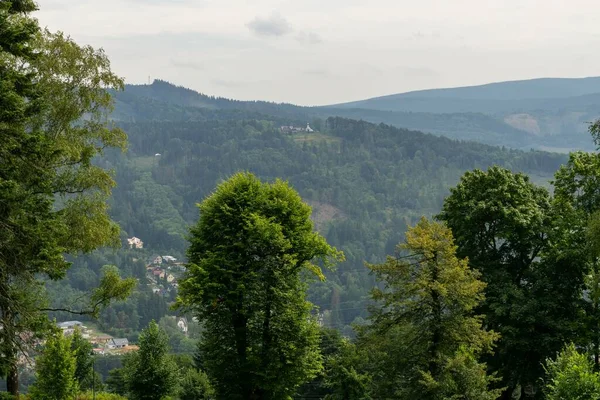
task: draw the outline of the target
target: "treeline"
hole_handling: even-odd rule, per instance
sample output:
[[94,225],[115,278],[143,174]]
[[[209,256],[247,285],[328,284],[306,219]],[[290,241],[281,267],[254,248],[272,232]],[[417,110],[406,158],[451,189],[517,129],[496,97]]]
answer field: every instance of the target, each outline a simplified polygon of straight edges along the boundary
[[[193,387],[195,398],[260,399],[280,398],[369,399],[392,398],[403,399],[592,399],[600,397],[600,312],[600,276],[598,272],[600,200],[597,189],[600,176],[600,154],[576,153],[556,173],[552,196],[546,188],[533,184],[526,175],[498,167],[467,172],[453,189],[434,220],[423,217],[407,231],[405,239],[384,262],[366,265],[378,283],[370,292],[371,303],[365,323],[354,326],[356,336],[353,340],[321,325],[322,317],[306,297],[309,282],[325,278],[324,271],[343,259],[343,253],[328,244],[324,237],[314,231],[310,209],[286,182],[263,183],[250,173],[239,173],[224,182],[200,204],[200,218],[191,231],[187,270],[176,306],[197,316],[201,329],[194,361],[178,373],[174,356],[168,356],[167,335],[153,321],[140,337],[140,351],[124,361],[123,368],[112,371],[108,390],[134,398],[162,398],[169,395],[185,398]],[[156,372],[158,388],[149,392],[149,382]]]

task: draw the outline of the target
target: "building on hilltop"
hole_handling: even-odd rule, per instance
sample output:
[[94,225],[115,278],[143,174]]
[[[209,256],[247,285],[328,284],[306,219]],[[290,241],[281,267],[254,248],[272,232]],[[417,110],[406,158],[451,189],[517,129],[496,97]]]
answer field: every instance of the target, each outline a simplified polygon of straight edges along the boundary
[[130,250],[131,249],[135,248],[136,249],[142,249],[143,247],[143,241],[140,239],[136,237],[132,237],[127,239]]
[[286,126],[282,126],[280,127],[280,131],[284,133],[292,133],[305,132],[309,133],[316,132],[310,127],[309,123],[307,123],[306,128],[302,127],[297,127],[292,125]]

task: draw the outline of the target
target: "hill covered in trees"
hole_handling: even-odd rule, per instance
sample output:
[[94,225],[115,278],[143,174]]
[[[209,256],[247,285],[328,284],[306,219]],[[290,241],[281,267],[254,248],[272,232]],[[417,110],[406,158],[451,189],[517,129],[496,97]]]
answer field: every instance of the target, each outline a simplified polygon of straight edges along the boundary
[[113,118],[123,121],[160,120],[203,120],[218,110],[225,111],[238,115],[266,114],[305,122],[318,118],[323,119],[334,116],[387,124],[402,128],[417,130],[451,138],[527,150],[531,148],[562,152],[581,149],[592,149],[593,145],[587,133],[589,123],[595,120],[600,103],[600,96],[594,88],[595,77],[582,80],[552,79],[500,83],[474,87],[420,91],[325,107],[304,107],[260,101],[239,101],[205,95],[158,79],[149,85],[127,85],[125,92],[115,92],[117,106]]
[[257,115],[257,119],[250,119],[246,111],[237,115],[228,110],[203,111],[203,121],[148,121],[119,123],[129,137],[128,153],[110,152],[102,161],[102,166],[115,169],[117,184],[111,202],[111,214],[128,236],[139,236],[148,248],[160,254],[183,255],[187,246],[186,237],[188,227],[197,217],[196,204],[208,195],[219,182],[239,171],[250,171],[267,182],[279,178],[287,180],[313,208],[313,218],[318,229],[330,243],[344,251],[346,259],[325,283],[315,284],[311,290],[311,300],[321,307],[328,326],[343,328],[366,313],[365,296],[374,281],[362,264],[383,260],[384,255],[392,253],[407,227],[423,215],[432,215],[438,212],[448,191],[466,170],[499,165],[530,174],[536,182],[546,182],[566,158],[562,155],[540,152],[524,152],[453,140],[413,131],[341,118],[314,121],[313,125],[319,132],[282,133],[279,127],[289,121],[280,117]]

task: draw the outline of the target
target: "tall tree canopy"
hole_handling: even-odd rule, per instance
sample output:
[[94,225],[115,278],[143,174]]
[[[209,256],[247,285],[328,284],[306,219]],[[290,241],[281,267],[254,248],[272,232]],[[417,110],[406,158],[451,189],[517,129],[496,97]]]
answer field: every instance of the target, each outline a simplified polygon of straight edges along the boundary
[[[88,252],[100,246],[119,243],[118,226],[108,217],[106,200],[114,183],[109,173],[90,161],[106,147],[125,147],[126,137],[122,131],[108,127],[107,115],[112,104],[107,88],[122,89],[122,80],[111,72],[109,61],[102,51],[97,51],[88,46],[82,47],[63,35],[40,31],[36,21],[28,15],[37,8],[30,0],[9,1],[1,0],[0,5],[0,133],[0,228],[0,350],[2,354],[0,372],[8,378],[8,389],[14,394],[18,393],[17,361],[19,352],[26,352],[34,336],[20,334],[25,331],[41,334],[50,326],[43,313],[46,301],[40,276],[60,280],[70,265],[65,259],[65,253]],[[104,305],[117,288],[121,297],[132,289],[132,282],[112,288],[105,286],[94,294],[97,305]]]
[[585,264],[580,262],[580,252],[574,251],[569,244],[571,216],[560,203],[550,197],[548,191],[531,183],[526,175],[513,173],[503,168],[493,167],[487,171],[475,170],[465,174],[446,200],[439,218],[446,222],[455,235],[459,256],[468,257],[472,267],[482,272],[482,280],[487,283],[485,301],[480,310],[486,317],[486,324],[501,334],[495,354],[489,361],[494,371],[498,371],[509,388],[504,395],[509,399],[512,391],[524,389],[527,395],[542,396],[538,381],[544,374],[542,362],[560,350],[565,342],[574,340],[579,314]]
[[280,399],[290,397],[299,385],[311,378],[321,369],[321,357],[318,350],[318,332],[315,318],[311,317],[312,305],[305,300],[306,285],[302,277],[304,271],[310,271],[322,277],[321,271],[312,261],[317,258],[328,262],[331,257],[340,257],[339,253],[314,231],[310,218],[311,210],[288,184],[278,180],[272,184],[260,182],[253,174],[239,173],[219,185],[214,193],[200,204],[200,219],[191,231],[187,277],[180,282],[180,304],[192,308],[205,326],[200,345],[200,356],[203,367],[212,380],[219,398],[238,399]]
[[[469,268],[467,260],[456,258],[456,247],[451,232],[445,225],[423,219],[406,233],[406,243],[398,248],[404,255],[396,257],[389,257],[384,264],[368,265],[382,282],[384,287],[373,289],[373,298],[378,304],[372,309],[371,324],[363,329],[361,341],[373,359],[376,392],[374,397],[408,399],[441,399],[454,398],[477,399],[497,399],[499,392],[488,387],[493,381],[486,373],[486,366],[477,361],[478,356],[491,350],[498,334],[484,329],[482,325],[483,317],[475,314],[476,307],[482,302],[485,284],[479,280],[479,273]],[[390,358],[388,361],[377,359],[379,357]],[[389,363],[390,368],[383,368],[384,363]]]

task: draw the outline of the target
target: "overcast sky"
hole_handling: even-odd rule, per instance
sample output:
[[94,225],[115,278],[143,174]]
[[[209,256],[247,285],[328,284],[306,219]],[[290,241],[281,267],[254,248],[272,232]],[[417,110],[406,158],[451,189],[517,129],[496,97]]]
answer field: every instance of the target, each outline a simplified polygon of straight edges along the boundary
[[127,83],[147,83],[148,78],[159,78],[208,94],[246,100],[254,99],[310,105],[330,104],[419,89],[468,85],[540,77],[579,77],[600,75],[600,25],[597,21],[600,5],[596,0],[257,0],[37,0],[41,10],[36,14],[42,26],[67,33],[80,43],[104,48],[111,59],[115,71],[126,78]]

